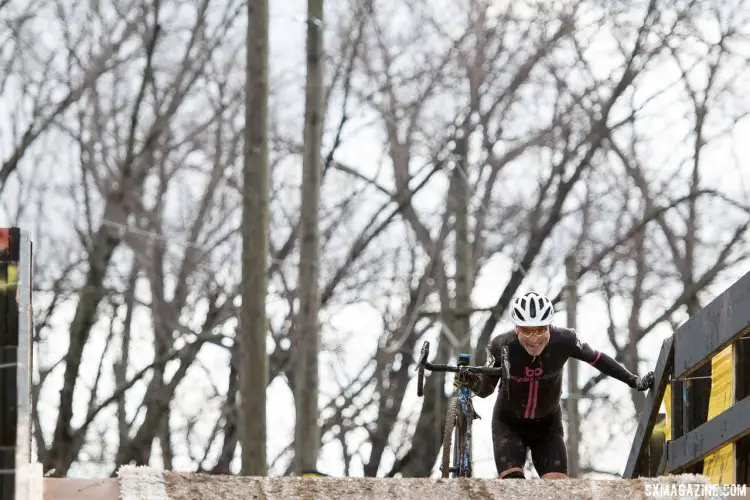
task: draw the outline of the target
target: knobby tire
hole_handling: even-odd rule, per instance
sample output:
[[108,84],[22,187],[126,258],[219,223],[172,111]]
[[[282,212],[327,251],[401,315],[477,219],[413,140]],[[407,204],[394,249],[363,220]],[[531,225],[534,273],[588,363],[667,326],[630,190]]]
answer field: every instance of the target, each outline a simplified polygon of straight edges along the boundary
[[451,397],[449,401],[446,417],[443,440],[442,463],[442,478],[448,478],[450,473],[453,431],[456,425],[460,409],[457,397]]

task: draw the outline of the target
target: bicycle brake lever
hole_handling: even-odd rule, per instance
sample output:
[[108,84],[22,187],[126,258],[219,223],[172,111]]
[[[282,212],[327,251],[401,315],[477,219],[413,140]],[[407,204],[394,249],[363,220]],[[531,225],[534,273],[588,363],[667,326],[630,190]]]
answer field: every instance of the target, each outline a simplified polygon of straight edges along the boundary
[[424,365],[426,361],[429,354],[429,341],[424,341],[422,346],[420,355],[419,360],[415,368],[415,371],[418,371],[420,367]]

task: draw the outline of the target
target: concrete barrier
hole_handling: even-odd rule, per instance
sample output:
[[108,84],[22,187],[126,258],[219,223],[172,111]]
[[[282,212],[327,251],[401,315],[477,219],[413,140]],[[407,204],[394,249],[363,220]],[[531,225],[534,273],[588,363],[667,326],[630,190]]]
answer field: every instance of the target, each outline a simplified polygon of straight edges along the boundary
[[[386,499],[411,500],[459,500],[463,499],[588,500],[678,499],[717,498],[716,492],[705,489],[712,487],[705,476],[681,475],[628,480],[572,479],[549,481],[539,479],[529,480],[506,480],[477,478],[465,479],[340,478],[246,477],[170,472],[163,472],[146,467],[125,466],[118,471],[119,478],[95,480],[45,479],[45,500],[261,500],[315,500],[320,499],[351,500]],[[749,498],[746,491],[732,498]]]
[[168,472],[163,475],[170,500],[226,500],[252,498],[269,500],[304,499],[349,499],[448,500],[510,499],[543,500],[619,500],[669,498],[717,498],[708,491],[702,489],[709,485],[706,477],[690,475],[661,477],[656,479],[615,480],[571,479],[551,481],[538,479],[530,480],[508,480],[473,478],[440,480],[436,479],[322,478],[260,478],[216,477]]

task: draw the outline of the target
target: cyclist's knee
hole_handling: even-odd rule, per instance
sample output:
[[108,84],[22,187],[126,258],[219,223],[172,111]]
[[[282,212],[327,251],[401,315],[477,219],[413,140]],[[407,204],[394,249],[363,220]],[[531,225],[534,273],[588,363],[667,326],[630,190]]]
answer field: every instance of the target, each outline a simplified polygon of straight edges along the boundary
[[521,468],[510,468],[500,473],[499,476],[502,479],[525,479],[525,476]]

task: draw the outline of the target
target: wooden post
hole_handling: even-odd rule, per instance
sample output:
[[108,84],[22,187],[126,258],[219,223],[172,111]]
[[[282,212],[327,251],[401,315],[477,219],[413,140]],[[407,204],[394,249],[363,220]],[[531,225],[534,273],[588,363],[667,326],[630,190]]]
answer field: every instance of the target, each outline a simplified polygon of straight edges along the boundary
[[266,347],[268,329],[266,308],[269,211],[269,190],[270,178],[268,144],[268,111],[269,75],[268,68],[269,46],[269,0],[252,0],[247,3],[248,7],[245,130],[245,158],[243,172],[242,253],[242,296],[238,337],[240,344],[240,366],[239,371],[241,403],[240,431],[242,456],[242,475],[267,476],[267,452],[266,392],[268,377],[268,359]]
[[[734,349],[735,371],[734,382],[735,380],[734,401],[735,404],[747,397],[750,397],[750,332],[736,341]],[[742,484],[748,484],[750,481],[750,434],[737,442],[735,448],[735,483]]]
[[[33,253],[30,232],[19,230],[20,242],[18,252],[19,261],[18,270],[18,280],[16,297],[18,312],[17,382],[17,404],[16,463],[17,472],[15,480],[15,487],[18,495],[28,495],[32,484],[35,479],[29,474],[34,474],[35,469],[28,467],[32,462],[32,453],[31,438],[33,430],[32,407],[33,329],[32,286],[33,280],[32,257]],[[35,464],[39,469],[39,476],[41,481],[41,464]]]
[[18,233],[14,229],[0,228],[0,497],[11,499],[15,497],[15,487],[17,416],[17,357],[18,335],[18,305],[15,300],[16,292],[18,255]]
[[320,447],[319,412],[319,369],[318,358],[320,345],[319,322],[320,297],[319,286],[320,262],[320,228],[321,144],[324,118],[323,31],[324,1],[320,0],[308,0],[307,39],[307,72],[304,129],[304,154],[302,164],[301,211],[300,218],[300,255],[297,294],[299,305],[293,343],[295,351],[294,376],[294,396],[296,412],[294,470],[298,473],[316,469]]
[[[655,382],[653,386],[645,397],[643,410],[640,416],[630,453],[627,460],[623,478],[636,478],[639,474],[639,463],[649,443],[655,423],[658,417],[659,408],[664,396],[673,366],[673,337],[669,337],[663,341],[659,356],[654,371]],[[662,470],[666,464],[667,450],[670,443],[666,443],[661,462],[656,471]]]
[[11,499],[20,491],[18,469],[31,461],[31,423],[30,406],[31,384],[31,267],[31,245],[29,235],[18,228],[0,228],[0,498]]

